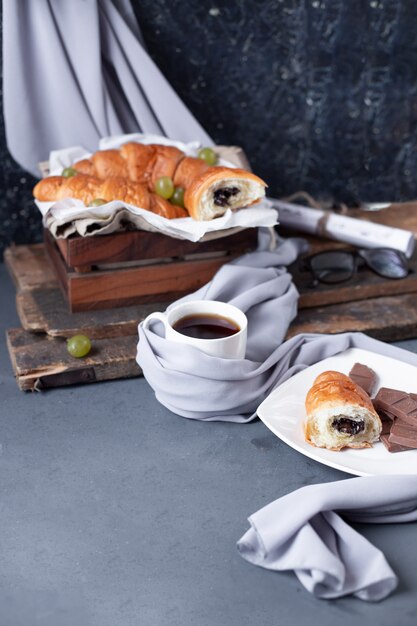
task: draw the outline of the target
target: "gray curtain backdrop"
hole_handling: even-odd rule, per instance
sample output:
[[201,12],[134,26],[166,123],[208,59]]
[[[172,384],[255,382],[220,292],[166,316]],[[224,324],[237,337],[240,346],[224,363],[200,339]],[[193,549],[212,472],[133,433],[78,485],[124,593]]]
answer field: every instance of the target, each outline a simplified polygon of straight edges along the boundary
[[139,131],[158,134],[184,141],[200,140],[205,146],[214,143],[176,94],[145,50],[140,30],[128,0],[72,0],[68,2],[57,0],[3,0],[3,55],[4,111],[8,149],[17,162],[34,175],[38,174],[38,162],[47,158],[51,150],[80,144],[92,151],[96,150],[99,137]]

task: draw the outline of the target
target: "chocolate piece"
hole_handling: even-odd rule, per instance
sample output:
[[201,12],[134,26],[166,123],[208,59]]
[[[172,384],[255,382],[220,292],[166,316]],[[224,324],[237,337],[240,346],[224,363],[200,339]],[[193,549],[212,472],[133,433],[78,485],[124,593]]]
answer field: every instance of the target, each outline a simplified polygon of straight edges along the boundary
[[395,417],[393,414],[387,411],[383,411],[379,409],[379,410],[374,407],[376,409],[381,420],[381,421],[388,420],[392,423],[396,418]]
[[406,447],[410,449],[417,449],[417,428],[412,426],[400,419],[397,419],[392,425],[389,437],[389,442],[399,444]]
[[381,412],[380,416],[382,427],[381,433],[381,437],[382,439],[382,435],[389,435],[390,433],[391,427],[393,423],[392,419],[386,416],[382,413]]
[[377,380],[377,375],[372,369],[365,365],[360,363],[355,363],[350,372],[349,373],[349,377],[369,395],[371,396]]
[[387,434],[381,434],[381,438],[380,436],[381,441],[389,452],[393,453],[398,452],[409,450],[412,449],[405,446],[389,441],[389,435]]
[[332,426],[339,432],[354,436],[365,429],[365,424],[363,420],[353,420],[345,416],[341,415],[333,419]]
[[240,189],[236,187],[225,187],[216,190],[213,194],[214,200],[214,204],[222,207],[230,205],[229,198],[236,195],[240,192]]
[[416,394],[409,394],[405,392],[393,389],[385,388],[381,388],[378,393],[373,402],[377,411],[383,411],[406,422],[411,426],[415,426],[417,429],[417,398]]

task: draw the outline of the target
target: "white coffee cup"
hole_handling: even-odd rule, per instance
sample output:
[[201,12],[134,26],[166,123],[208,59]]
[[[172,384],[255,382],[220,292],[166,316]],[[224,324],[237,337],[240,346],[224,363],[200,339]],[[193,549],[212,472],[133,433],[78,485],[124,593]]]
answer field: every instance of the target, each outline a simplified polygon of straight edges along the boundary
[[[245,357],[247,334],[247,319],[245,314],[235,306],[215,300],[202,300],[181,303],[165,312],[153,312],[141,323],[146,330],[152,322],[158,320],[164,324],[166,339],[179,343],[191,345],[212,356],[229,359],[241,359]],[[205,339],[188,336],[174,329],[175,324],[184,318],[194,315],[198,316],[203,315],[213,316],[213,320],[220,317],[232,322],[239,330],[225,337]]]

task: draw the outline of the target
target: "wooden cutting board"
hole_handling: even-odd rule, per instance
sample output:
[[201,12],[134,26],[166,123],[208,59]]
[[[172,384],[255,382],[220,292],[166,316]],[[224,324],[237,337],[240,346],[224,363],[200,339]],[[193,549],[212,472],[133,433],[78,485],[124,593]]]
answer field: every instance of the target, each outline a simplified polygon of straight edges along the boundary
[[129,378],[141,375],[141,371],[135,360],[137,339],[133,335],[114,338],[100,339],[93,339],[93,347],[89,355],[82,359],[76,359],[70,356],[66,348],[66,340],[61,337],[52,337],[43,333],[35,333],[20,328],[7,330],[7,344],[14,372],[20,389],[31,391],[74,384],[95,382],[120,378]]
[[[142,373],[136,362],[137,323],[156,306],[146,305],[94,312],[70,314],[54,273],[48,262],[43,243],[24,246],[13,246],[5,251],[5,261],[16,287],[16,305],[22,328],[7,330],[7,343],[10,357],[17,383],[21,390],[34,390],[67,385],[138,376]],[[67,353],[65,338],[78,333],[85,333],[92,339],[93,349],[89,356],[78,360]],[[168,303],[161,303],[162,310]]]

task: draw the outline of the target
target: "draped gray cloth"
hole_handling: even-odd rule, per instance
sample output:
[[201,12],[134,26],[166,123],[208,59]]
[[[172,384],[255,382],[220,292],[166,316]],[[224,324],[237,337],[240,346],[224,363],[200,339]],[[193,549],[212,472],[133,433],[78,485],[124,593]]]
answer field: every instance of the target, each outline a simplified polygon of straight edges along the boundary
[[159,402],[175,413],[188,418],[210,421],[248,422],[256,417],[255,411],[272,389],[306,367],[353,347],[362,348],[410,363],[417,366],[417,355],[357,333],[345,333],[337,335],[303,334],[284,341],[290,323],[296,314],[298,294],[285,267],[296,259],[305,242],[299,239],[287,239],[274,251],[261,251],[250,253],[222,267],[208,284],[180,301],[209,299],[229,302],[244,311],[248,318],[248,342],[245,360],[218,359],[202,353],[192,346],[175,344],[166,340],[159,323],[155,323],[146,330],[140,324],[137,361]]
[[34,175],[38,175],[38,162],[47,159],[51,150],[80,145],[91,151],[96,151],[100,137],[133,132],[155,133],[186,142],[198,140],[205,145],[212,145],[212,141],[172,88],[144,49],[142,37],[129,0],[3,0],[3,62],[4,116],[8,149],[16,161]]
[[318,597],[330,599],[352,594],[363,600],[372,601],[381,600],[396,588],[398,580],[381,551],[345,522],[341,516],[354,522],[369,523],[411,522],[417,520],[417,475],[391,476],[356,478],[304,487],[280,498],[269,504],[249,517],[250,527],[237,544],[240,554],[251,563],[275,571],[293,570],[306,589]]

